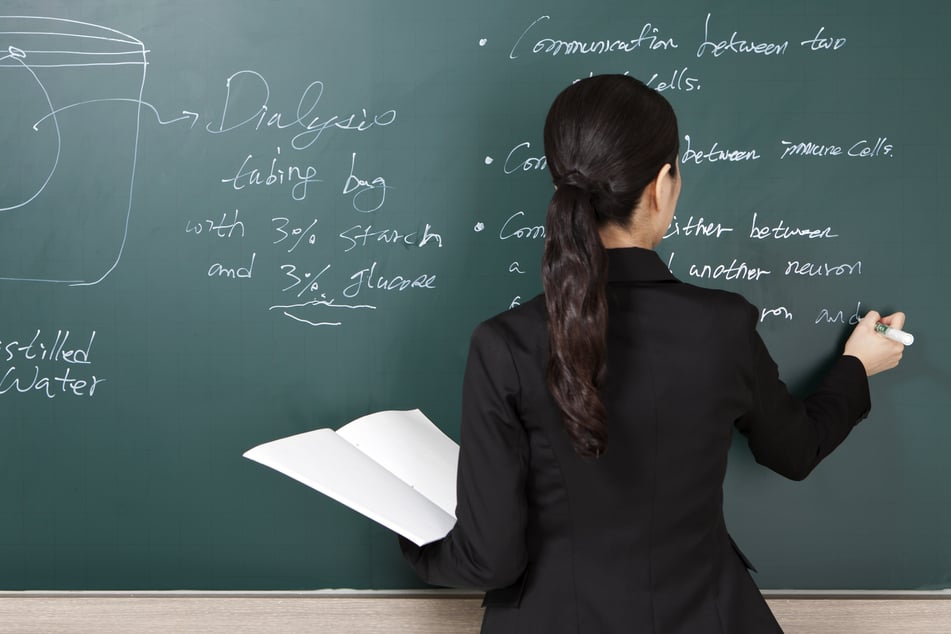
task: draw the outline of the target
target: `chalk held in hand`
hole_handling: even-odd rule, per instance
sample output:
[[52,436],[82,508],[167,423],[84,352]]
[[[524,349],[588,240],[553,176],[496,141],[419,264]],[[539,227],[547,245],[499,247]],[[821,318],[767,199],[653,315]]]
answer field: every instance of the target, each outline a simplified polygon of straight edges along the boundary
[[875,331],[883,335],[887,338],[898,342],[908,346],[912,345],[914,341],[914,336],[911,334],[896,328],[890,327],[882,322],[876,322],[874,327]]

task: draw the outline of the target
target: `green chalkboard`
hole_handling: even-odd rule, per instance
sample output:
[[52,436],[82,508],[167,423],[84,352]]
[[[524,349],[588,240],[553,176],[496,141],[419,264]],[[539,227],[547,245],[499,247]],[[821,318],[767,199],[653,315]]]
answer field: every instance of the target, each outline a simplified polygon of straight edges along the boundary
[[408,588],[420,585],[401,561],[393,535],[347,509],[240,456],[257,443],[319,427],[336,426],[374,410],[420,408],[456,437],[461,375],[471,329],[480,321],[538,293],[544,215],[550,190],[539,132],[548,106],[560,88],[591,73],[632,73],[664,93],[681,116],[683,190],[677,217],[660,251],[684,281],[739,291],[763,310],[761,330],[790,385],[802,391],[836,352],[855,312],[905,310],[917,340],[898,371],[872,380],[873,414],[805,483],[791,483],[757,466],[738,440],[726,484],[728,525],[758,567],[764,588],[927,589],[951,587],[951,350],[947,326],[950,220],[944,188],[951,150],[946,2],[634,2],[367,0],[336,2],[6,0],[0,27],[0,589],[215,589]]

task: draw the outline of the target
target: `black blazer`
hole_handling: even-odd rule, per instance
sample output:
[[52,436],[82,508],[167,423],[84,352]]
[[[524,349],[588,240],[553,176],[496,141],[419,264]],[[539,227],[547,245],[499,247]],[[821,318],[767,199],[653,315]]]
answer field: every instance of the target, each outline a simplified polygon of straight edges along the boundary
[[729,537],[722,513],[722,488],[733,427],[745,435],[757,461],[789,478],[802,479],[869,413],[868,382],[860,360],[841,356],[814,393],[804,402],[790,395],[756,330],[758,312],[739,295],[680,283],[652,250],[609,249],[609,312],[607,376],[602,395],[608,410],[608,450],[597,460],[576,456],[544,381],[548,353],[545,304],[541,296],[483,323],[473,333],[464,384],[456,527],[443,539],[421,548],[401,539],[405,556],[424,580],[433,584],[486,589],[483,633],[624,633],[759,634],[781,631],[749,574],[749,564]]

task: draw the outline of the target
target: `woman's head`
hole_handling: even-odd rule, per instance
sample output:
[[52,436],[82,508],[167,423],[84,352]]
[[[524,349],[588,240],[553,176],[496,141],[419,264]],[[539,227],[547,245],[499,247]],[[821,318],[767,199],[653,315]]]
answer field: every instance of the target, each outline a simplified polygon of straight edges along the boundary
[[589,196],[597,227],[609,224],[629,226],[632,212],[638,205],[645,190],[668,164],[669,178],[676,178],[679,149],[679,136],[676,117],[668,100],[633,77],[622,75],[600,75],[576,82],[560,93],[550,108],[545,124],[544,141],[547,163],[556,187],[574,186]]
[[653,247],[664,231],[663,216],[651,215],[652,210],[671,215],[680,188],[676,167],[679,150],[679,137],[675,115],[669,103],[661,95],[630,76],[604,75],[582,80],[561,91],[550,108],[543,133],[548,167],[556,188],[548,209],[542,276],[548,312],[549,341],[548,386],[562,413],[564,425],[579,455],[596,457],[607,448],[606,412],[598,390],[605,370],[605,340],[607,321],[606,288],[607,255],[601,236],[614,228],[641,234],[643,246]]

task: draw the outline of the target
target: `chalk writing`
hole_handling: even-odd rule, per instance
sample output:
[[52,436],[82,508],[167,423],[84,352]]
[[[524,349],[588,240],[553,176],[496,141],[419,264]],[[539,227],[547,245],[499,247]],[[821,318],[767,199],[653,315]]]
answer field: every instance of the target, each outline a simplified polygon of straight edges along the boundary
[[808,40],[801,41],[800,45],[804,47],[808,47],[810,51],[831,50],[838,50],[845,46],[847,39],[846,37],[824,37],[825,26],[821,26],[814,37]]
[[68,367],[64,368],[61,374],[51,377],[42,373],[39,365],[33,365],[31,375],[29,369],[18,373],[16,366],[10,366],[0,379],[0,396],[4,395],[13,391],[21,393],[36,391],[51,399],[60,394],[76,396],[94,396],[96,387],[106,380],[93,375],[87,378],[76,378],[71,375],[72,369]]
[[385,201],[388,187],[383,177],[377,176],[371,181],[356,176],[354,172],[357,154],[352,154],[350,173],[342,191],[343,195],[352,195],[352,207],[357,211],[363,213],[369,213],[380,209]]
[[231,74],[225,81],[225,94],[220,116],[206,124],[205,129],[211,134],[222,134],[241,129],[249,129],[255,131],[271,128],[279,130],[290,129],[302,129],[290,139],[294,150],[304,150],[316,143],[325,130],[331,129],[355,132],[364,132],[376,127],[389,126],[396,121],[397,113],[396,109],[389,109],[377,114],[369,114],[365,107],[348,115],[335,114],[325,118],[315,113],[325,90],[323,81],[312,81],[304,88],[292,118],[281,112],[270,112],[270,87],[264,76],[254,70],[244,69]]
[[290,278],[290,284],[283,288],[281,292],[297,291],[296,296],[299,298],[307,293],[315,293],[320,291],[320,285],[319,278],[332,268],[330,264],[328,264],[316,274],[309,272],[298,273],[298,267],[293,264],[284,264],[280,266],[280,270],[284,272],[285,277]]
[[221,277],[235,279],[248,279],[252,278],[256,253],[252,252],[250,262],[244,266],[226,266],[221,263],[217,262],[210,266],[207,273],[207,277]]
[[313,309],[323,309],[332,311],[376,310],[376,306],[365,304],[339,304],[333,299],[328,299],[324,297],[296,304],[270,306],[268,310],[280,310],[283,315],[297,322],[311,326],[340,326],[344,322],[338,321],[318,321],[301,316],[301,311],[312,312],[321,312]]
[[744,262],[738,262],[735,257],[730,264],[723,264],[713,265],[707,264],[703,265],[691,264],[688,270],[688,274],[692,277],[706,279],[745,280],[759,280],[763,276],[771,274],[771,271],[752,266]]
[[223,213],[220,220],[207,219],[195,222],[191,220],[187,221],[185,229],[186,233],[190,233],[198,235],[203,233],[220,238],[245,237],[245,227],[244,222],[238,219],[239,214],[239,210],[235,209],[232,217],[229,218],[227,212]]
[[833,234],[831,227],[826,227],[822,229],[817,229],[793,227],[786,226],[784,220],[780,219],[778,223],[775,227],[764,226],[757,226],[757,220],[758,214],[754,211],[752,219],[749,237],[752,239],[757,239],[761,240],[770,238],[780,240],[798,237],[804,237],[808,239],[817,239],[836,238],[839,234]]
[[[97,285],[118,266],[126,245],[133,198],[143,92],[148,65],[145,45],[134,37],[101,25],[60,18],[33,16],[6,16],[3,36],[13,38],[27,48],[10,45],[0,55],[0,67],[13,67],[26,82],[18,87],[36,91],[40,98],[30,103],[30,107],[40,106],[36,121],[31,128],[37,132],[49,125],[52,130],[48,161],[27,181],[18,176],[12,200],[0,200],[0,214],[6,215],[18,209],[29,214],[33,208],[50,205],[42,196],[62,166],[64,137],[59,114],[66,110],[94,104],[112,103],[131,104],[127,119],[114,119],[110,137],[100,139],[99,160],[111,179],[106,188],[98,177],[85,179],[98,187],[114,194],[113,198],[88,211],[88,222],[81,233],[103,240],[98,223],[114,223],[117,245],[94,250],[104,254],[101,258],[92,257],[93,249],[81,250],[82,256],[66,262],[66,270],[55,269],[49,260],[31,258],[29,263],[37,269],[0,271],[0,280],[62,283],[78,286]],[[129,97],[92,98],[55,106],[51,91],[71,72],[74,76],[80,68],[85,75],[70,77],[70,82],[83,83],[96,73],[113,71],[124,66]],[[44,248],[55,248],[60,243],[73,243],[79,234],[69,226],[52,224],[41,237]],[[5,134],[4,151],[16,155],[22,148],[9,146],[10,140]],[[117,129],[132,131],[131,138],[114,134]],[[6,117],[6,122],[26,122],[26,117]],[[17,248],[31,248],[23,239],[17,241]],[[101,46],[104,41],[115,46]]]
[[415,277],[406,277],[402,275],[396,275],[389,277],[377,273],[378,262],[374,261],[371,265],[356,272],[349,277],[353,282],[344,289],[342,294],[349,299],[355,298],[364,290],[372,289],[401,292],[410,289],[436,289],[436,274],[423,273]]
[[848,151],[848,155],[852,157],[860,157],[864,158],[869,157],[890,156],[894,146],[888,143],[887,137],[879,137],[874,141],[863,139],[853,144]]
[[[699,78],[687,74],[689,69],[686,66],[664,74],[662,79],[660,73],[656,72],[642,75],[648,79],[644,80],[645,85],[649,86],[658,92],[674,91],[689,92],[698,91],[701,87]],[[590,71],[587,76],[592,78],[595,74],[594,71]],[[630,71],[625,71],[622,75],[631,75]],[[572,82],[575,83],[581,80],[578,78]]]
[[858,301],[855,310],[847,317],[844,310],[838,310],[838,311],[822,308],[815,319],[815,324],[844,324],[855,325],[862,319],[861,310],[861,301]]
[[521,150],[531,150],[531,142],[522,142],[514,147],[508,154],[504,163],[503,169],[506,174],[511,174],[520,171],[533,171],[531,170],[543,171],[547,169],[547,160],[544,155],[536,157],[531,156],[523,158],[521,156]]
[[790,156],[814,156],[818,157],[829,156],[838,156],[842,154],[843,150],[841,146],[833,145],[826,145],[809,142],[799,142],[795,143],[787,140],[781,140],[784,149],[779,159],[784,159]]
[[294,227],[289,230],[290,220],[286,217],[276,217],[271,219],[278,237],[271,244],[279,244],[286,243],[289,247],[286,252],[291,253],[303,242],[308,245],[315,245],[318,240],[318,235],[316,230],[317,220],[315,217],[305,228],[303,225]]
[[708,237],[719,238],[725,233],[733,232],[734,228],[723,226],[721,223],[712,221],[707,222],[703,216],[695,218],[692,214],[685,222],[681,223],[675,214],[666,234],[662,237],[665,239],[676,236],[682,235],[686,237]]
[[698,49],[696,55],[700,59],[706,52],[715,57],[719,57],[725,53],[742,54],[754,54],[768,56],[784,55],[788,47],[788,40],[781,43],[757,42],[737,38],[739,32],[733,31],[728,40],[715,41],[710,38],[710,20],[712,14],[708,13],[704,25],[704,40]]
[[784,306],[779,306],[769,309],[762,309],[760,319],[761,324],[769,317],[776,317],[791,321],[793,317],[792,313]]
[[[653,51],[679,48],[672,37],[665,37],[659,28],[648,22],[644,23],[637,35],[623,39],[607,39],[583,41],[558,39],[546,37],[538,39],[530,48],[531,54],[541,54],[553,56],[564,55],[598,55],[618,52],[627,53],[643,50]],[[550,15],[543,15],[536,19],[523,31],[510,50],[509,59],[518,59],[523,46],[523,41],[530,32],[551,19]],[[530,40],[524,43],[527,48]]]
[[250,186],[263,186],[268,187],[287,184],[291,185],[290,193],[292,198],[297,201],[301,201],[306,198],[308,184],[322,182],[317,177],[317,170],[315,166],[309,165],[302,166],[294,164],[278,167],[277,162],[281,152],[281,148],[277,147],[275,156],[271,158],[267,168],[252,167],[248,166],[254,157],[253,154],[248,154],[233,177],[220,179],[222,183],[230,183],[235,190],[240,190]]
[[802,262],[798,260],[792,260],[787,262],[787,266],[784,274],[788,276],[790,275],[810,277],[836,277],[856,275],[861,275],[862,262],[846,263],[835,265],[824,263]]
[[[150,113],[161,126],[177,123],[212,135],[283,132],[286,140],[269,151],[241,152],[216,180],[232,192],[255,191],[305,202],[331,172],[337,185],[331,195],[344,197],[352,210],[365,215],[383,210],[392,186],[367,150],[346,149],[351,159],[347,171],[344,156],[334,156],[330,145],[318,163],[294,153],[309,149],[327,134],[359,135],[380,131],[397,122],[397,109],[343,101],[322,81],[305,76],[292,90],[289,101],[277,93],[262,73],[245,67],[224,77],[207,115],[183,108],[180,115],[164,115],[140,97],[112,97],[59,104],[46,93],[45,105],[36,115],[34,129],[44,126],[55,129],[58,140],[61,114],[95,102],[118,101]],[[213,255],[200,268],[207,277],[228,280],[250,280],[264,271],[275,271],[279,292],[293,301],[271,305],[269,310],[305,325],[340,325],[347,310],[376,310],[376,306],[350,301],[380,292],[395,293],[437,289],[436,272],[407,273],[402,264],[379,258],[378,252],[399,253],[428,246],[443,247],[443,235],[426,222],[399,227],[396,222],[339,222],[335,205],[309,204],[305,215],[270,209],[270,248],[247,249],[248,255]],[[684,43],[654,20],[640,19],[618,32],[579,36],[565,32],[576,27],[543,14],[527,21],[508,51],[510,61],[529,56],[551,57],[675,53]],[[744,56],[781,57],[792,52],[831,54],[847,46],[848,40],[837,28],[816,25],[787,39],[746,32],[707,12],[694,19],[695,40],[684,48],[698,58],[718,59]],[[817,255],[803,260],[786,257],[758,262],[730,255],[731,261],[686,264],[685,275],[695,279],[756,282],[773,275],[814,279],[861,276],[863,261],[840,262]],[[815,139],[779,139],[778,159],[851,157],[868,158],[893,156],[894,144],[884,135]],[[750,141],[735,141],[695,134],[684,134],[680,163],[693,166],[759,161],[763,154]],[[183,219],[185,234],[225,240],[254,238],[253,217],[236,208],[209,218]],[[673,218],[663,238],[729,242],[740,237],[732,223],[696,214]],[[752,240],[837,239],[831,227],[790,226],[783,218],[766,222],[753,211],[748,237]],[[347,254],[359,249],[371,255],[349,277],[332,277],[329,261],[301,265],[284,261],[285,254],[324,253],[329,250]],[[519,140],[511,145],[501,165],[503,174],[547,172],[547,159],[536,141]],[[697,92],[702,84],[694,69],[678,61],[675,67],[637,75],[658,91]],[[546,238],[545,224],[530,222],[521,209],[504,219],[496,235],[514,250]],[[35,74],[28,51],[10,46],[0,59]],[[509,252],[500,261],[509,275],[527,275],[522,252]],[[777,306],[762,310],[760,319],[792,320],[791,307]],[[497,162],[478,149],[477,159],[488,166]],[[145,59],[137,45],[130,52],[144,67]],[[486,231],[485,223],[472,220],[474,233]],[[332,227],[337,239],[326,240],[325,228]],[[489,38],[480,38],[479,47],[485,46]],[[271,260],[280,249],[281,261]],[[838,315],[827,311],[826,321]],[[510,305],[519,305],[520,295]]]
[[37,329],[28,343],[24,340],[0,341],[0,360],[9,362],[19,358],[28,361],[48,361],[87,365],[91,363],[90,352],[96,336],[96,331],[92,331],[84,348],[66,348],[71,335],[71,330],[58,330],[52,342],[49,341],[50,335],[45,335],[41,329]]
[[681,162],[685,164],[692,162],[696,164],[722,162],[737,162],[758,160],[760,156],[756,149],[745,149],[741,150],[729,149],[719,149],[719,142],[714,142],[712,146],[707,150],[693,148],[690,135],[683,135],[686,142],[686,147],[681,158]]
[[526,239],[543,239],[545,236],[545,229],[544,225],[527,226],[520,226],[515,221],[525,215],[524,211],[518,211],[511,215],[503,224],[499,233],[499,239],[506,240],[511,238]]
[[[29,338],[0,341],[0,363],[15,362],[19,365],[10,365],[4,369],[0,364],[0,396],[36,392],[50,399],[60,396],[91,397],[95,395],[97,387],[106,380],[94,374],[83,374],[75,366],[89,366],[93,363],[91,354],[97,331],[91,331],[88,340],[78,347],[72,347],[69,342],[72,332],[68,330],[57,330],[55,337],[38,329]],[[66,366],[55,369],[57,364]]]
[[674,91],[692,92],[700,89],[700,83],[698,78],[687,75],[689,68],[685,66],[672,72],[669,79],[659,80],[659,73],[653,73],[645,83],[659,92]]
[[[189,128],[193,128],[197,122],[199,117],[198,113],[185,110],[181,110],[181,115],[170,119],[164,119],[156,107],[151,103],[141,99],[127,98],[100,98],[81,101],[58,107],[43,116],[33,124],[32,128],[38,131],[41,125],[48,119],[63,112],[79,107],[95,104],[110,103],[127,103],[148,109],[154,116],[157,124],[166,126],[185,121],[190,121]],[[0,61],[6,58],[0,57]]]
[[396,245],[424,247],[428,244],[432,244],[438,247],[442,247],[442,236],[438,233],[431,231],[432,227],[427,223],[422,231],[422,235],[417,231],[405,233],[390,228],[374,229],[372,225],[355,225],[339,233],[339,237],[346,241],[349,245],[343,252],[349,252],[358,246],[365,247],[369,243],[382,243]]
[[887,142],[887,137],[879,137],[873,142],[866,139],[855,142],[845,151],[841,145],[816,143],[811,141],[792,142],[784,139],[780,141],[783,148],[780,160],[790,157],[824,157],[831,156],[836,157],[845,154],[850,157],[858,157],[863,158],[885,156],[890,156],[894,148],[893,144]]

